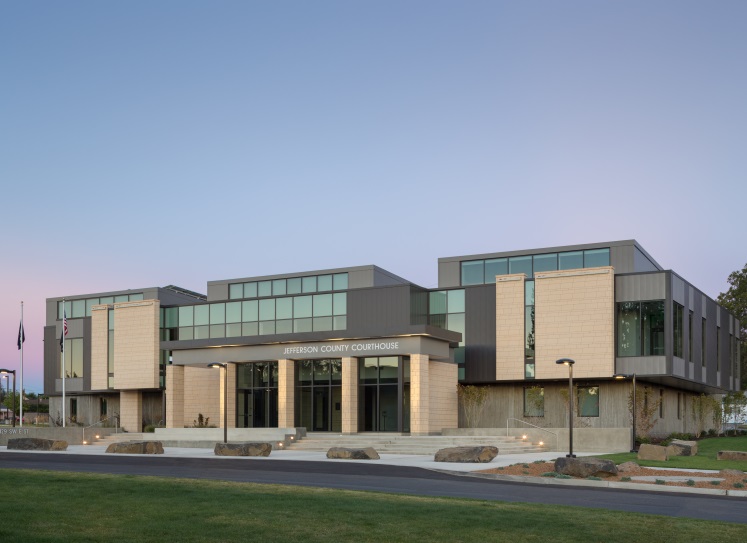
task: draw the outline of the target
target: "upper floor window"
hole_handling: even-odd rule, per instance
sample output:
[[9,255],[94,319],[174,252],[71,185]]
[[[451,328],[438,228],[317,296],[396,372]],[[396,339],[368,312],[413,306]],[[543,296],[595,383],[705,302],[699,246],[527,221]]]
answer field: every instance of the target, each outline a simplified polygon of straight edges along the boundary
[[637,302],[622,302],[617,304],[617,355],[621,357],[630,356],[660,356],[665,354],[664,333],[664,300]]
[[280,296],[296,294],[348,290],[348,273],[339,273],[337,274],[327,274],[315,276],[298,277],[292,278],[229,284],[229,299],[241,299],[261,297]]
[[[75,318],[90,317],[93,305],[100,305],[144,300],[143,293],[135,293],[133,294],[126,294],[114,296],[89,298],[72,300],[66,300],[64,306],[65,315],[68,319]],[[62,301],[57,301],[57,320],[63,319],[63,305]]]
[[548,271],[597,267],[610,265],[610,248],[595,249],[509,257],[492,259],[465,261],[461,262],[461,285],[465,286],[494,283],[497,275],[524,273],[530,280],[537,273]]

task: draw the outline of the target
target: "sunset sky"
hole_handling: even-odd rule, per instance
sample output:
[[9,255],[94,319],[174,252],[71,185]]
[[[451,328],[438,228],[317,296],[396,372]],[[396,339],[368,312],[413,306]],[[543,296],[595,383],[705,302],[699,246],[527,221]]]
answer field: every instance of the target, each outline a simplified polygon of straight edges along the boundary
[[1,250],[0,367],[19,369],[17,338],[21,301],[25,301],[25,389],[41,392],[45,298],[171,284],[205,293],[208,280],[375,264],[428,288],[437,285],[437,257],[635,238],[658,260],[712,297],[727,289],[726,276],[747,263],[745,233],[747,86],[747,1],[490,1],[262,2],[232,1],[3,1],[0,6],[0,243]]

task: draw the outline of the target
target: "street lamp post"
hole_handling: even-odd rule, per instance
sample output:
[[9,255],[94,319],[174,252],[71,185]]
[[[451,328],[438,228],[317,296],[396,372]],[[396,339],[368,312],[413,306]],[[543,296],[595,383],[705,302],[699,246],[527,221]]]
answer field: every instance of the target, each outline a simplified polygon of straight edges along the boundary
[[573,451],[573,406],[574,402],[573,391],[573,366],[576,362],[574,360],[567,358],[563,358],[556,361],[556,364],[568,365],[569,370],[569,397],[568,395],[569,402],[569,453],[565,457],[571,458],[575,458]]
[[224,443],[227,443],[227,398],[228,394],[227,385],[228,384],[227,377],[227,373],[228,365],[225,363],[212,363],[207,365],[210,368],[223,368],[224,374],[224,403],[223,407],[224,415],[223,419],[224,437]]
[[0,374],[6,375],[11,373],[13,376],[13,391],[11,404],[12,408],[11,407],[12,419],[12,426],[14,427],[16,426],[15,421],[15,397],[16,383],[15,378],[16,380],[16,370],[0,369]]
[[632,427],[631,448],[630,452],[635,454],[636,450],[636,413],[637,409],[636,396],[636,374],[635,373],[631,374],[615,374],[612,376],[616,379],[623,379],[632,378],[632,384],[633,388],[632,397]]

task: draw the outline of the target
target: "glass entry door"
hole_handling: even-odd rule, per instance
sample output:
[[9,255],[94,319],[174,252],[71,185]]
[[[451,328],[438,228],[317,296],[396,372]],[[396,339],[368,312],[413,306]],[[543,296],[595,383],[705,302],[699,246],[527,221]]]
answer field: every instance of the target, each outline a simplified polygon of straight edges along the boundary
[[265,428],[278,426],[278,393],[277,382],[278,366],[277,362],[256,362],[258,363],[242,364],[237,366],[237,419],[236,424],[238,428]]
[[363,431],[386,432],[410,432],[410,384],[409,357],[370,357],[359,359],[359,365],[360,393],[359,398],[359,428]]
[[342,376],[342,359],[323,359],[321,360],[303,360],[297,362],[296,381],[296,426],[304,427],[309,431],[329,431],[340,432],[342,428],[341,404]]

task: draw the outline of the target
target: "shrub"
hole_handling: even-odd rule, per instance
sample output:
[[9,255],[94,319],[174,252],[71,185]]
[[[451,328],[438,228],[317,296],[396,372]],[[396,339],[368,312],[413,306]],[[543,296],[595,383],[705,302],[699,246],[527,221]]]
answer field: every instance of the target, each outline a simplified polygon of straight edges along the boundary
[[665,481],[660,479],[656,479],[655,482],[655,484],[660,485],[665,485],[666,483]]
[[587,480],[599,481],[603,480],[599,477],[593,476],[589,476],[588,475]]
[[[542,477],[550,477],[554,478],[559,476],[560,475],[556,472],[546,472],[541,474]],[[739,484],[738,482],[737,484]]]
[[630,476],[623,476],[621,479],[622,482],[630,482],[632,480]]
[[529,468],[529,465],[525,463],[524,463],[520,465],[524,468]]
[[143,432],[148,433],[154,433],[155,431],[156,425],[151,424],[144,426]]
[[572,477],[568,475],[564,474],[559,474],[555,477],[558,479],[571,479]]
[[717,486],[721,484],[721,481],[717,480],[713,480],[709,483],[715,486]]
[[695,481],[691,479],[686,482],[686,484],[689,486],[695,486]]
[[733,484],[734,489],[735,488],[743,488],[744,486],[744,484],[739,482],[737,482]]

